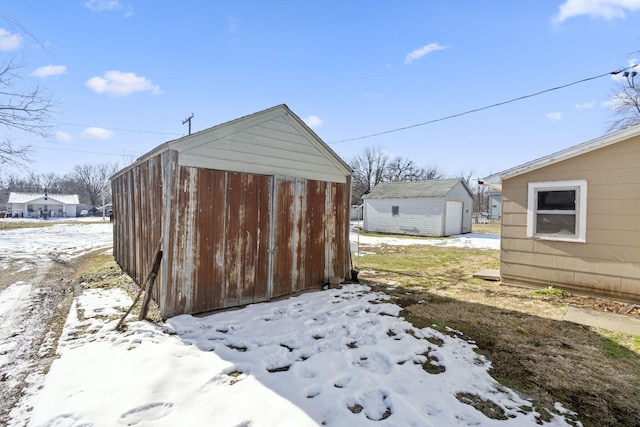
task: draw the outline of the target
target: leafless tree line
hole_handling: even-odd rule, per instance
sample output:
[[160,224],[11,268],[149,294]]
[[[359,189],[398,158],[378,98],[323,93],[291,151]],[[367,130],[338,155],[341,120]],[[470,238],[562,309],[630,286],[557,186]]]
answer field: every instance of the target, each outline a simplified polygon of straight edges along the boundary
[[349,163],[353,170],[352,187],[352,204],[359,204],[363,195],[369,193],[374,186],[382,182],[408,182],[442,178],[445,175],[436,166],[418,166],[413,160],[400,157],[393,157],[386,151],[378,147],[367,147],[359,154],[353,157]]

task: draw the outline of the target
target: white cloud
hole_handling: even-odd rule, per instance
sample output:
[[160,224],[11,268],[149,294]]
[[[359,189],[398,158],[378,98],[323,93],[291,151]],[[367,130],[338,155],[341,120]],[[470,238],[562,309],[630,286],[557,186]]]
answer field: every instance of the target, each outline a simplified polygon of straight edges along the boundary
[[562,116],[562,113],[560,112],[552,112],[550,113],[549,113],[545,116],[550,120],[554,120],[552,121],[560,120]]
[[108,139],[114,135],[114,133],[108,129],[97,127],[89,127],[84,130],[81,134],[82,137],[88,139],[97,139],[104,140]]
[[311,128],[316,128],[322,126],[323,122],[323,120],[319,117],[315,115],[311,115],[307,117],[302,120]]
[[59,131],[55,133],[55,139],[62,142],[67,142],[72,140],[72,138],[70,134],[60,131]]
[[90,89],[97,93],[105,93],[117,96],[125,96],[135,92],[147,91],[154,95],[162,93],[158,85],[154,85],[148,78],[138,76],[134,73],[112,70],[105,73],[103,77],[96,76],[88,80],[86,84]]
[[579,104],[576,104],[575,107],[576,108],[580,110],[585,109],[590,109],[594,107],[595,105],[595,101],[591,101],[591,102]]
[[31,73],[31,76],[38,77],[47,77],[55,75],[60,75],[66,73],[66,66],[62,65],[56,65],[58,66],[50,65],[40,67],[35,70]]
[[404,63],[409,64],[416,60],[421,58],[426,55],[439,50],[443,50],[447,48],[446,46],[443,46],[438,43],[431,43],[420,48],[414,50],[408,54],[406,56]]
[[125,10],[124,16],[128,18],[134,15],[132,7],[123,5],[119,0],[90,0],[84,5],[89,9],[94,12],[98,13],[106,11],[116,11]]
[[91,0],[84,4],[89,10],[96,12],[108,11],[113,10],[119,10],[123,9],[123,5],[121,4],[119,0]]
[[0,28],[0,51],[9,51],[17,49],[21,46],[22,42],[21,37],[17,34],[13,34],[3,28]]
[[624,19],[626,16],[626,11],[634,11],[640,9],[640,0],[566,0],[559,8],[558,12],[553,18],[553,23],[560,23],[570,18],[583,15],[588,15],[595,18],[603,18],[607,20],[611,20],[617,18]]

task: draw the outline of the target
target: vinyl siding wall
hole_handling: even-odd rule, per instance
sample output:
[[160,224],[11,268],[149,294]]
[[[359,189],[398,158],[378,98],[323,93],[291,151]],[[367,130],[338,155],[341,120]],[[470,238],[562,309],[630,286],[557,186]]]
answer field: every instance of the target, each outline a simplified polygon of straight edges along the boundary
[[[520,283],[538,285],[552,285],[594,292],[636,300],[640,300],[640,137],[636,137],[518,176],[503,181],[503,201],[501,271],[503,281],[510,283]],[[587,180],[587,200],[586,243],[564,242],[527,238],[527,190],[529,182],[580,180]]]
[[[444,198],[433,198],[371,199],[365,201],[364,230],[368,232],[375,232],[429,236],[442,236],[443,230]],[[392,215],[392,206],[399,206],[399,215]]]
[[283,175],[310,179],[344,183],[349,171],[335,159],[325,147],[317,141],[283,110],[277,109],[270,112],[254,117],[226,124],[220,127],[198,133],[172,143],[180,153],[179,166],[203,167],[214,169],[270,175]]

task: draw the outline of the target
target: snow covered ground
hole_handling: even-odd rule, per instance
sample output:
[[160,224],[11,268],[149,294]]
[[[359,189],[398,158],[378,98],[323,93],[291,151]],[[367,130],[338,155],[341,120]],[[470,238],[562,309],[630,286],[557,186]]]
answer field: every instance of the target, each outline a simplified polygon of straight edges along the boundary
[[[474,345],[457,337],[454,331],[447,335],[430,328],[417,329],[399,316],[400,309],[387,296],[360,285],[346,285],[340,288],[302,294],[294,297],[200,317],[184,315],[168,319],[164,326],[131,320],[125,333],[113,331],[118,317],[132,302],[122,290],[90,289],[75,297],[51,369],[41,382],[35,382],[11,415],[10,426],[203,426],[441,426],[536,426],[536,410],[530,402],[493,380],[488,373],[490,362],[474,352]],[[60,248],[77,254],[72,245],[78,232],[71,227],[59,232]],[[503,416],[499,419],[488,418],[469,403],[480,400]],[[549,425],[568,425],[563,408],[558,404]]]
[[447,238],[411,238],[395,237],[367,236],[359,235],[355,232],[351,232],[350,236],[352,251],[356,253],[358,244],[368,246],[379,246],[383,244],[390,245],[404,246],[413,245],[426,245],[452,247],[461,247],[500,250],[500,237],[497,235],[472,233],[457,235]]

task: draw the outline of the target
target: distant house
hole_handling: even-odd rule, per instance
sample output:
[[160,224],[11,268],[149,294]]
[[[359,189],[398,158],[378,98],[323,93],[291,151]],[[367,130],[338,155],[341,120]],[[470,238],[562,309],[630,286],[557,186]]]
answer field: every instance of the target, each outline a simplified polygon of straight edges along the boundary
[[496,220],[501,219],[502,213],[502,196],[500,191],[490,191],[487,193],[488,201],[488,220]]
[[321,288],[325,283],[351,277],[351,260],[349,247],[351,168],[298,117],[285,105],[279,105],[160,145],[112,177],[114,224],[114,257],[124,271],[140,283],[149,275],[158,246],[162,251],[161,266],[152,293],[163,317],[200,312],[258,302],[302,291]]
[[495,185],[501,185],[503,201],[502,211],[501,277],[504,282],[537,286],[553,286],[591,292],[640,301],[640,126],[633,126],[541,158],[485,178],[485,182]]
[[8,203],[13,217],[36,218],[63,217],[76,217],[76,207],[79,203],[79,199],[77,194],[59,194],[37,193],[15,193],[13,192],[9,194]]
[[423,236],[447,236],[471,232],[471,227],[473,211],[473,195],[466,183],[461,179],[447,179],[410,182],[381,183],[375,186],[370,193],[364,196],[364,231],[397,234],[405,234]]

